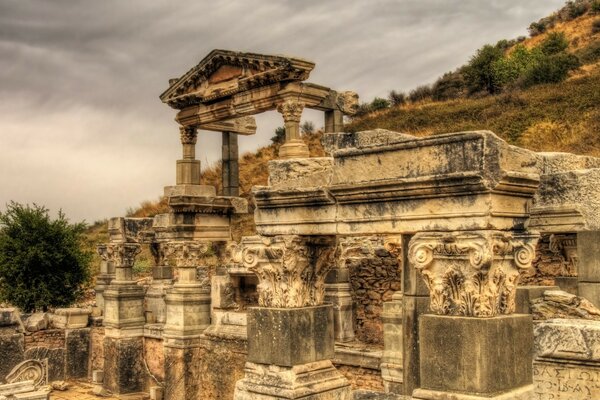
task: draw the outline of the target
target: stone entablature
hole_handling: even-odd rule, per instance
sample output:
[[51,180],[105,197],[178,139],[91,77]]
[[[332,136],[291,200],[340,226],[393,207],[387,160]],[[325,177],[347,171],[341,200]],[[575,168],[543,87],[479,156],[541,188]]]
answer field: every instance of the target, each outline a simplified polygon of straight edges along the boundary
[[[453,231],[492,229],[504,230],[523,229],[529,217],[529,204],[540,183],[535,153],[509,145],[491,132],[485,131],[455,133],[423,138],[387,131],[378,133],[376,142],[362,140],[360,134],[326,134],[324,141],[331,144],[332,161],[308,165],[304,170],[306,178],[302,179],[300,167],[292,168],[293,178],[304,185],[292,190],[285,183],[285,163],[298,163],[294,160],[273,160],[269,169],[279,171],[277,179],[269,186],[252,188],[257,206],[255,217],[258,232],[266,236],[290,233],[306,235],[327,234],[357,235],[405,233],[442,230]],[[319,178],[311,182],[310,175]]]
[[480,232],[418,233],[410,240],[408,257],[412,266],[420,270],[430,293],[430,310],[439,315],[452,315],[478,317],[491,317],[504,314],[512,314],[515,310],[515,300],[517,285],[521,270],[530,268],[535,254],[535,246],[539,235],[493,231]]
[[232,252],[233,263],[241,266],[256,274],[259,280],[258,289],[259,297],[258,304],[262,307],[275,307],[282,308],[314,306],[323,304],[325,293],[325,277],[334,264],[335,237],[304,237],[293,235],[273,237],[255,237],[245,238]]

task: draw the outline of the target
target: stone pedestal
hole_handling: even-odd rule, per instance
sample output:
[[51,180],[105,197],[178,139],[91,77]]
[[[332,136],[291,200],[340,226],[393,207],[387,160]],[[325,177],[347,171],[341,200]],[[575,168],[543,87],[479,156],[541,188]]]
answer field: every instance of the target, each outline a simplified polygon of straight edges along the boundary
[[338,268],[329,272],[325,282],[325,301],[333,305],[334,339],[337,342],[345,342],[352,341],[355,336],[354,332],[353,313],[353,303],[351,295],[351,289],[349,279],[349,272],[347,268]]
[[106,337],[104,340],[104,376],[103,387],[107,390],[116,395],[141,392],[144,388],[146,375],[143,364],[143,339],[140,335],[136,337]]
[[578,277],[578,295],[591,301],[596,307],[600,307],[600,231],[592,231],[588,232],[578,232],[577,237],[579,266]]
[[420,350],[421,386],[413,394],[414,399],[443,399],[442,394],[448,398],[465,399],[530,399],[532,395],[532,379],[533,325],[531,316],[515,314],[488,318],[480,318],[434,315],[422,315],[420,319]]
[[403,296],[401,292],[397,292],[393,296],[392,300],[383,304],[383,311],[381,315],[383,324],[384,338],[384,350],[380,366],[384,387],[386,393],[402,393],[404,379],[403,372],[404,335],[402,322],[403,316]]
[[348,382],[333,366],[330,360],[334,355],[333,328],[333,312],[331,304],[311,307],[293,308],[265,308],[261,307],[251,308],[248,318],[248,361],[245,368],[245,377],[236,384],[234,400],[279,399],[323,399],[350,400],[352,395]]
[[163,335],[164,340],[165,368],[165,389],[164,396],[165,400],[193,400],[199,398],[198,375],[198,350],[201,333],[210,325],[210,282],[205,268],[198,270],[202,257],[208,253],[211,248],[211,242],[172,242],[167,245],[166,254],[174,257],[178,270],[178,280],[166,294],[166,322]]

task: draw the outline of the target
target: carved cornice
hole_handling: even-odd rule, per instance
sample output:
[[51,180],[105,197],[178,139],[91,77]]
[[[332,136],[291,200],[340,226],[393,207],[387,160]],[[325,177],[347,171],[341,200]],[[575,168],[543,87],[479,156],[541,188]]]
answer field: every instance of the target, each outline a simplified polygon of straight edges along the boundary
[[304,103],[290,100],[286,100],[286,101],[282,103],[277,105],[277,111],[283,115],[284,122],[295,122],[299,123],[301,119],[302,112],[304,108]]
[[320,305],[324,302],[325,286],[325,278],[328,272],[334,265],[335,241],[334,237],[304,237],[292,235],[287,235],[268,238],[262,236],[259,240],[255,237],[244,240],[232,250],[232,263],[257,274],[258,280],[259,306],[288,308]]
[[136,243],[110,243],[105,245],[99,245],[97,248],[98,253],[103,260],[111,263],[116,268],[132,268],[135,262],[135,258],[141,251],[141,246]]
[[410,242],[408,255],[411,266],[419,269],[430,292],[430,307],[434,313],[442,315],[454,315],[480,317],[487,317],[513,313],[515,309],[515,296],[520,270],[530,268],[535,254],[535,246],[539,235],[527,234],[515,234],[497,231],[495,232],[452,233],[421,233],[414,236]]
[[175,262],[175,266],[179,268],[184,267],[196,267],[201,266],[204,258],[212,253],[212,243],[208,242],[177,241],[179,242],[170,242],[165,244],[165,256],[168,258],[173,258]]
[[180,136],[181,142],[182,144],[186,144],[195,145],[197,141],[197,131],[196,127],[190,126],[181,126],[180,129]]
[[553,253],[561,255],[565,260],[564,269],[562,272],[563,276],[570,276],[572,277],[577,276],[579,260],[577,249],[577,234],[554,234],[549,237],[549,248]]

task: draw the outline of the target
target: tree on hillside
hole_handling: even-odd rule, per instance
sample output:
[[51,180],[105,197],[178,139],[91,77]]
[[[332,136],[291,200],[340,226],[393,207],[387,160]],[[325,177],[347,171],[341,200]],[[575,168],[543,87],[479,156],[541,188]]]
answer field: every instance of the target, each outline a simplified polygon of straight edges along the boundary
[[311,121],[306,121],[300,125],[300,127],[302,134],[311,134],[315,132],[315,127],[313,122]]
[[465,68],[464,74],[470,93],[475,93],[483,91],[494,94],[499,92],[498,83],[495,79],[494,70],[494,64],[504,56],[505,47],[500,44],[494,45],[486,45],[477,51]]
[[283,144],[285,141],[285,128],[283,127],[277,127],[275,130],[275,134],[272,138],[271,136],[271,141],[275,144]]
[[36,310],[46,310],[50,307],[63,307],[71,305],[81,296],[84,285],[89,278],[89,264],[92,256],[90,252],[83,250],[82,244],[85,227],[84,223],[70,224],[62,212],[59,212],[57,219],[50,218],[48,209],[37,205],[32,206],[11,202],[4,213],[0,213],[0,299],[20,308],[27,313]]

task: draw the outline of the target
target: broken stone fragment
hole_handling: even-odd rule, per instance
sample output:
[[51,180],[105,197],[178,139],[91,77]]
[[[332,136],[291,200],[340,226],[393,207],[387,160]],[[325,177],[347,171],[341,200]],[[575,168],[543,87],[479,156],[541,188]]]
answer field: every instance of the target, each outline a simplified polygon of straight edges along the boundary
[[39,312],[41,313],[34,313],[26,320],[25,327],[28,332],[35,332],[48,329],[49,317],[47,313]]
[[543,296],[531,301],[531,309],[534,320],[546,320],[556,318],[568,318],[594,320],[600,320],[600,310],[593,305],[590,301],[582,297],[578,296],[559,290],[549,290],[544,292]]

